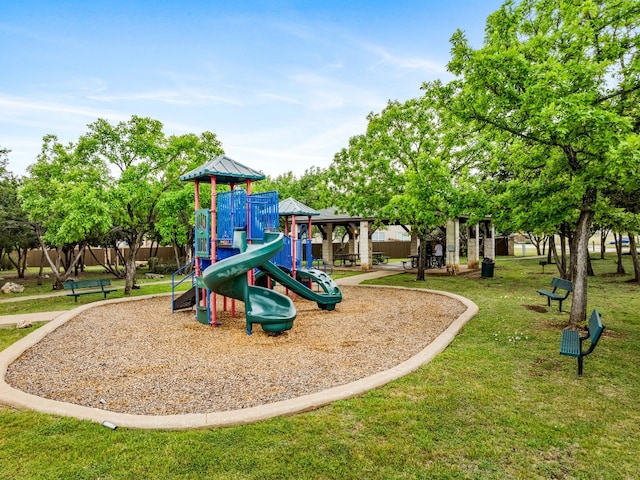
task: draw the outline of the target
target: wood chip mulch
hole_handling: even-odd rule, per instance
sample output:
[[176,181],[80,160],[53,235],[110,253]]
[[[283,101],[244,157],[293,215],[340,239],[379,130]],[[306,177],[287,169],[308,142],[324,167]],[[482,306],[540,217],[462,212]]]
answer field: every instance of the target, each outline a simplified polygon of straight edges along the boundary
[[15,388],[46,398],[124,413],[154,415],[202,413],[240,409],[292,398],[348,383],[395,366],[421,351],[465,311],[466,306],[454,299],[432,293],[402,289],[343,286],[343,300],[334,311],[321,311],[315,303],[301,299],[295,301],[298,314],[292,329],[278,336],[268,335],[256,324],[252,336],[246,334],[242,302],[236,302],[236,316],[221,311],[218,316],[222,326],[212,327],[198,323],[190,310],[171,313],[170,298],[164,297],[101,306],[83,312],[47,336],[10,365],[6,375],[6,382]]

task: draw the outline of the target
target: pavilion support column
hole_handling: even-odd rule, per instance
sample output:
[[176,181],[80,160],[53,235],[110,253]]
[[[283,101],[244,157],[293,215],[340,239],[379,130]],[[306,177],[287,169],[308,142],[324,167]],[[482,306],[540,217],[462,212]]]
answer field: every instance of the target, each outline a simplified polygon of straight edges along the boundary
[[508,238],[508,256],[509,256],[513,257],[515,254],[515,247],[514,236],[512,235],[511,234]]
[[484,257],[489,259],[495,260],[495,254],[496,250],[495,245],[495,231],[493,223],[487,220],[486,227],[486,235],[483,242],[484,246]]
[[326,263],[331,264],[333,263],[334,252],[333,249],[333,224],[326,224],[324,229],[326,236],[322,240],[322,258]]
[[460,226],[458,217],[454,219],[447,221],[446,230],[446,235],[445,256],[447,271],[452,274],[458,273],[460,260],[459,252],[459,230]]
[[370,271],[372,267],[371,243],[369,239],[369,221],[365,220],[361,220],[359,228],[359,235],[360,241],[359,241],[361,268],[364,271]]
[[480,247],[480,235],[479,224],[469,226],[468,232],[467,252],[467,267],[470,269],[477,269],[479,265]]

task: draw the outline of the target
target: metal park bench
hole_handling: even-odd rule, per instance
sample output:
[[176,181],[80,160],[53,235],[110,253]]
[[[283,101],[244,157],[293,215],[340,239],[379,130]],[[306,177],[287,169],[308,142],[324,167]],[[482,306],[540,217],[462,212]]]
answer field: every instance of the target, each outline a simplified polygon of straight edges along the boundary
[[[594,350],[605,328],[601,321],[601,317],[597,309],[594,309],[590,317],[588,334],[582,337],[577,330],[563,330],[561,339],[560,354],[569,356],[576,357],[578,362],[578,375],[581,376],[583,372],[583,358]],[[589,349],[583,349],[583,342],[590,338]]]
[[[569,294],[573,291],[573,287],[572,282],[561,278],[553,277],[551,283],[552,289],[551,291],[545,290],[537,290],[538,293],[547,297],[548,306],[551,306],[551,301],[554,300],[559,302],[559,311],[562,311],[562,302],[568,298]],[[564,293],[561,291],[564,290]]]
[[63,283],[63,288],[66,290],[71,290],[72,292],[67,294],[67,296],[74,296],[76,303],[79,296],[91,294],[103,294],[105,299],[107,298],[107,294],[116,291],[116,288],[105,288],[111,285],[110,279],[94,279],[92,280],[81,280],[79,281],[69,280]]

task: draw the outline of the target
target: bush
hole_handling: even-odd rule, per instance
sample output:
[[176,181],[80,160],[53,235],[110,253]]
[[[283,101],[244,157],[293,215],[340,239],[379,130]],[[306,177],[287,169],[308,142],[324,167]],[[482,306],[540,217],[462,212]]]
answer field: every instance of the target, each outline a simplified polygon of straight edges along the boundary
[[165,263],[159,264],[158,263],[153,271],[153,273],[162,274],[171,274],[175,272],[178,268],[175,263],[169,263],[163,264]]
[[148,260],[148,268],[149,272],[156,273],[158,273],[156,269],[159,263],[159,259],[156,257],[150,257]]
[[3,254],[2,258],[0,260],[0,270],[4,271],[9,270],[13,270],[14,266],[9,259],[7,254]]

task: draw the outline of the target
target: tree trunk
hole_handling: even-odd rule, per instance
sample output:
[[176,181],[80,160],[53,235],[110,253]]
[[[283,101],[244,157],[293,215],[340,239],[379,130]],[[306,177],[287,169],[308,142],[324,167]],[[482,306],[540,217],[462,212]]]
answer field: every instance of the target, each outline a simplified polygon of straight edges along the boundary
[[136,262],[137,254],[141,246],[142,241],[135,240],[129,244],[129,249],[128,254],[126,259],[125,276],[125,287],[124,296],[131,296],[132,291],[135,287],[136,275]]
[[579,324],[585,321],[587,314],[587,266],[586,257],[588,254],[588,245],[590,228],[594,214],[591,210],[583,210],[580,214],[577,225],[575,234],[572,239],[573,251],[572,253],[575,260],[572,264],[572,272],[573,292],[571,309],[569,323],[570,326],[575,327]]
[[566,237],[564,231],[564,227],[562,227],[560,235],[560,265],[562,274],[562,278],[566,279],[569,277],[568,272],[567,266],[566,247]]
[[600,259],[605,259],[606,243],[606,239],[608,235],[609,231],[610,230],[601,229],[600,232]]
[[564,279],[567,279],[569,275],[568,274],[565,267],[565,259],[564,261],[565,254],[561,252],[562,258],[558,255],[557,249],[555,244],[555,240],[551,241],[551,236],[550,238],[550,247],[549,252],[552,257],[558,271],[559,276]]
[[[54,276],[52,290],[58,290],[62,289],[62,284],[69,278],[71,271],[69,267],[62,272],[60,272],[60,264],[62,253],[62,248],[59,247],[56,249],[57,255],[55,263],[49,254],[49,253],[43,241],[41,233],[39,229],[37,229],[36,234],[43,253],[51,269]],[[81,257],[84,251],[84,245],[81,245],[78,255],[74,261],[78,261]]]
[[37,280],[37,285],[41,286],[42,284],[42,280],[44,268],[44,262],[45,260],[44,251],[41,252],[39,270]]
[[635,234],[631,232],[628,232],[630,252],[631,256],[634,270],[634,282],[640,283],[640,265],[637,251]]
[[25,278],[25,274],[27,267],[27,263],[28,251],[30,251],[26,248],[25,247],[22,251],[22,256],[18,258],[20,258],[20,262],[19,278]]
[[175,255],[176,264],[177,268],[180,268],[182,266],[180,260],[180,254],[178,246],[176,241],[174,237],[173,243],[174,257]]
[[[54,281],[52,289],[54,290],[58,290],[62,289],[62,284],[70,277],[72,272],[72,268],[68,268],[60,272],[60,264],[61,258],[63,253],[61,248],[56,248],[57,256],[55,263],[54,263],[49,254],[47,249],[42,245],[43,251],[45,255],[47,261],[54,275]],[[78,261],[79,256],[81,256],[84,250],[84,245],[80,249],[78,256],[75,261]]]
[[418,268],[416,280],[419,281],[425,281],[426,246],[427,242],[427,234],[421,234],[420,237],[420,245],[418,251]]
[[620,275],[625,275],[626,273],[622,261],[622,235],[615,232],[613,233],[614,237],[615,245],[617,256],[617,268],[616,273]]
[[[7,258],[9,261],[16,269],[17,274],[19,279],[24,279],[24,276],[26,268],[26,258],[28,250],[26,248],[24,249],[18,246],[16,250],[17,254],[17,262],[11,257],[10,253],[7,253]],[[2,258],[0,255],[0,259]]]
[[[136,271],[135,256],[129,255],[126,262],[125,273],[125,285],[124,296],[130,296],[134,287],[135,283],[136,275]],[[130,249],[130,253],[131,251],[134,249]]]

